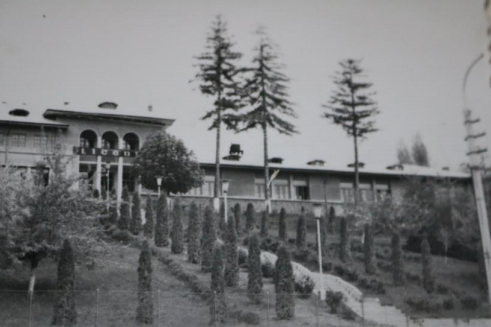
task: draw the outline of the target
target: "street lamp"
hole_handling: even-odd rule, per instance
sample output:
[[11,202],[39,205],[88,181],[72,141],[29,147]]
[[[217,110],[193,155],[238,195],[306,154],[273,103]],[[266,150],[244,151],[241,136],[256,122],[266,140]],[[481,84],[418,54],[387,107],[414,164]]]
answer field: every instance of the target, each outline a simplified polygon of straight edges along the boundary
[[228,206],[227,201],[227,195],[230,181],[228,180],[221,180],[222,188],[222,192],[224,196],[224,214],[225,222],[229,221],[228,220],[227,211]]
[[163,176],[159,176],[161,175],[155,177],[157,182],[158,188],[158,196],[160,199],[161,191],[161,187]]
[[321,239],[320,226],[320,221],[322,214],[322,205],[320,204],[314,204],[313,210],[315,219],[316,219],[317,223],[317,236],[319,263],[319,277],[320,293],[319,295],[321,300],[325,300],[325,294],[323,282],[323,278],[322,257]]

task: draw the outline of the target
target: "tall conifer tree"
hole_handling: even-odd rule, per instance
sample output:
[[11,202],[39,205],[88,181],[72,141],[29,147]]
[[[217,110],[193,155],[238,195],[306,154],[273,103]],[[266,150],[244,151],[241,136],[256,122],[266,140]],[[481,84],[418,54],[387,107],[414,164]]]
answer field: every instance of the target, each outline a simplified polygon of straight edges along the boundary
[[[200,81],[200,92],[206,96],[214,97],[213,109],[207,112],[202,118],[202,120],[212,119],[212,123],[208,130],[216,129],[216,146],[214,194],[215,205],[217,205],[220,194],[220,141],[222,122],[229,128],[233,128],[234,124],[230,119],[230,112],[234,112],[240,108],[240,97],[236,96],[239,87],[236,78],[237,71],[236,62],[241,58],[242,54],[233,50],[234,44],[228,35],[227,24],[223,21],[221,16],[217,16],[213,24],[210,32],[206,40],[206,51],[195,58],[199,61],[199,72],[196,76],[196,80]],[[216,206],[214,210],[219,210]]]
[[246,113],[239,116],[239,120],[243,124],[237,131],[245,131],[256,128],[260,128],[263,135],[264,167],[264,195],[267,205],[270,205],[269,201],[270,195],[268,184],[270,178],[269,173],[268,133],[269,129],[275,130],[281,134],[290,135],[297,133],[294,125],[284,118],[296,118],[296,114],[290,101],[289,102],[288,85],[289,79],[282,71],[284,67],[278,63],[278,55],[275,49],[274,43],[267,37],[263,28],[259,28],[257,32],[259,39],[258,45],[254,49],[253,67],[242,70],[251,75],[247,77],[242,91],[250,106],[250,110]]
[[197,264],[201,262],[201,230],[202,228],[201,215],[195,202],[192,202],[190,206],[189,213],[188,241],[188,260],[193,263]]
[[171,236],[171,249],[172,253],[177,254],[181,254],[184,250],[184,234],[182,218],[182,209],[181,202],[179,197],[177,197],[174,202],[173,215],[172,227]]
[[58,297],[54,308],[53,325],[60,326],[71,326],[75,324],[77,320],[77,313],[75,301],[74,286],[75,288],[75,266],[73,250],[69,240],[65,240],[61,251],[58,266],[57,297]]
[[294,279],[293,268],[291,262],[290,254],[288,250],[285,246],[281,246],[278,252],[278,258],[275,265],[275,282],[276,304],[275,304],[277,316],[280,319],[292,319],[294,316],[295,307],[294,292]]
[[257,304],[261,302],[262,294],[263,282],[262,278],[261,255],[259,240],[258,235],[253,235],[249,237],[248,260],[248,294],[250,301]]
[[130,230],[133,235],[138,235],[141,231],[142,227],[141,212],[141,205],[140,196],[136,190],[133,194],[132,205],[131,211],[132,215],[130,223]]
[[287,239],[287,234],[286,215],[286,210],[283,208],[281,208],[279,219],[279,239],[282,241],[286,241]]
[[118,222],[118,228],[121,230],[128,230],[129,228],[131,216],[131,209],[130,196],[127,188],[126,186],[123,190],[121,206],[120,207],[120,218]]
[[224,247],[225,255],[225,280],[226,286],[233,287],[237,286],[239,281],[239,273],[238,256],[237,239],[236,226],[234,217],[231,215],[227,222],[227,230],[225,236],[225,249]]
[[367,134],[377,131],[373,117],[379,113],[376,102],[373,98],[375,93],[371,91],[372,83],[360,80],[365,77],[364,71],[361,67],[360,60],[347,59],[340,62],[341,70],[335,73],[334,82],[337,88],[333,92],[328,104],[322,106],[328,110],[324,112],[323,117],[342,127],[346,131],[349,136],[353,137],[355,164],[354,162],[355,178],[355,189],[354,196],[355,206],[359,201],[359,155],[358,148],[360,139],[364,139]]
[[212,254],[214,245],[217,238],[216,233],[216,227],[214,215],[212,209],[207,205],[204,212],[204,220],[203,225],[201,245],[202,249],[202,258],[201,263],[202,271],[206,272],[210,272],[212,264]]
[[155,245],[158,247],[167,247],[169,244],[169,222],[168,215],[169,217],[167,202],[167,195],[163,191],[157,203],[155,231]]
[[149,324],[153,324],[153,311],[152,288],[152,273],[151,254],[149,245],[148,241],[144,241],[141,252],[139,260],[138,273],[138,300],[137,313],[136,318],[139,323]]
[[148,195],[147,198],[146,202],[145,219],[145,223],[143,227],[144,235],[147,238],[151,238],[153,237],[154,229],[154,219],[153,202],[150,195]]

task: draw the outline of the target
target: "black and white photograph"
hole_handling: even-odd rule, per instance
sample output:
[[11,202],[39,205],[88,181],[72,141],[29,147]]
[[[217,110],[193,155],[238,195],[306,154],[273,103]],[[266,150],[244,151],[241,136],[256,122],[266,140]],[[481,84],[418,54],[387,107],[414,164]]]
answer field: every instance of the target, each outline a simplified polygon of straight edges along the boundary
[[479,327],[491,327],[491,0],[0,0],[0,327]]

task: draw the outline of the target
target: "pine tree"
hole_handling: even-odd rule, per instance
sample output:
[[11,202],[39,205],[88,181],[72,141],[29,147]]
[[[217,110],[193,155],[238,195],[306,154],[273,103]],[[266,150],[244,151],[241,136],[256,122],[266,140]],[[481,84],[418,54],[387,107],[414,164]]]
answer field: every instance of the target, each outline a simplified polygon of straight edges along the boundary
[[234,217],[236,225],[236,229],[237,235],[241,235],[242,231],[241,221],[242,219],[241,215],[242,217],[241,207],[239,203],[237,203],[234,207],[233,213],[234,211]]
[[176,197],[174,204],[173,213],[173,217],[171,237],[171,249],[172,253],[177,254],[181,254],[184,250],[184,235],[182,219],[182,208],[180,198]]
[[77,313],[75,301],[74,286],[75,288],[75,270],[74,253],[69,240],[65,240],[61,250],[58,264],[57,299],[54,308],[53,320],[52,324],[58,326],[71,326],[76,324],[77,318]]
[[202,259],[201,261],[202,271],[207,272],[211,272],[212,260],[212,256],[213,248],[217,238],[216,234],[215,221],[214,215],[212,209],[207,205],[204,212],[204,218],[202,236],[201,244],[202,250]]
[[427,236],[426,234],[423,238],[421,245],[422,266],[423,286],[427,293],[432,293],[434,289],[434,278],[432,270],[432,259],[430,247]]
[[130,230],[133,235],[138,235],[141,231],[142,227],[141,212],[141,207],[140,209],[141,204],[140,197],[137,191],[133,193],[132,206],[131,211],[132,215],[130,223]]
[[195,202],[192,202],[190,206],[189,213],[189,225],[188,229],[189,233],[188,240],[188,260],[193,263],[198,264],[201,262],[201,232],[202,228],[201,217],[198,207]]
[[156,221],[155,230],[155,245],[158,247],[167,247],[169,244],[169,224],[168,215],[167,198],[165,192],[163,192],[158,200],[157,205]]
[[224,249],[225,253],[225,280],[226,286],[230,287],[234,287],[238,285],[239,279],[238,251],[237,244],[237,237],[235,219],[231,214],[227,222],[227,230],[225,236],[225,245]]
[[286,210],[283,208],[281,208],[279,219],[279,239],[284,242],[287,241],[287,234],[286,215]]
[[401,240],[400,236],[398,232],[394,232],[392,236],[391,244],[392,250],[392,266],[393,282],[395,286],[402,286],[406,284],[404,269],[404,261],[403,254],[401,246]]
[[420,135],[421,134],[417,134],[414,139],[412,149],[412,153],[413,159],[415,164],[421,166],[428,167],[430,166],[430,162],[428,152],[426,147]]
[[144,241],[143,244],[139,260],[138,273],[138,303],[137,312],[136,316],[137,322],[147,324],[153,324],[153,312],[152,289],[152,273],[151,254],[149,246],[148,241]]
[[251,302],[257,304],[261,302],[262,295],[263,281],[261,261],[261,255],[259,239],[256,234],[249,237],[248,258],[248,295]]
[[402,165],[403,164],[414,164],[414,162],[410,153],[405,143],[401,140],[398,145],[397,151],[397,155],[398,163]]
[[255,226],[255,213],[254,206],[250,203],[248,203],[245,214],[246,216],[246,231],[248,232],[253,230]]
[[302,207],[302,212],[299,217],[298,220],[297,225],[297,229],[296,244],[298,249],[302,249],[306,247],[306,224],[304,212],[304,210]]
[[371,224],[366,224],[364,227],[364,233],[365,237],[364,244],[364,258],[365,270],[368,275],[372,275],[376,274],[375,250],[374,243],[374,237],[372,228]]
[[269,216],[268,209],[264,210],[266,211],[263,211],[261,219],[261,224],[260,235],[263,237],[267,237],[268,235],[268,220]]
[[151,195],[148,195],[146,203],[145,219],[145,223],[143,227],[144,236],[147,238],[151,238],[153,237],[154,229],[154,217],[153,206],[153,202],[151,198]]
[[275,265],[275,270],[276,278],[275,276],[276,309],[277,317],[280,319],[292,319],[294,316],[295,307],[294,292],[294,279],[293,270],[291,262],[290,253],[285,246],[281,246],[278,252],[278,258]]
[[353,137],[355,164],[354,162],[355,176],[355,206],[359,201],[359,162],[358,149],[359,139],[364,139],[366,135],[377,131],[374,120],[369,120],[379,113],[376,103],[372,98],[374,93],[370,91],[372,84],[365,81],[358,80],[366,75],[360,65],[360,60],[347,59],[340,62],[341,70],[335,73],[334,82],[337,88],[333,93],[327,105],[322,106],[327,109],[323,116],[343,128],[349,136]]
[[200,62],[199,66],[200,72],[196,75],[196,79],[201,81],[200,92],[206,96],[211,96],[215,98],[214,104],[214,108],[206,113],[202,120],[212,119],[212,123],[208,130],[216,129],[216,161],[215,176],[214,195],[215,201],[218,201],[220,193],[220,141],[222,122],[229,128],[233,128],[234,124],[229,117],[229,112],[233,112],[237,110],[241,107],[240,99],[237,95],[237,91],[239,87],[238,83],[234,80],[238,71],[235,65],[236,61],[242,57],[241,53],[233,51],[233,43],[227,34],[227,26],[220,16],[217,17],[211,28],[211,32],[207,37],[206,51],[197,57]]
[[264,193],[267,204],[270,196],[270,190],[268,186],[269,179],[268,135],[268,129],[272,129],[277,131],[282,134],[291,136],[297,132],[294,125],[284,119],[287,118],[297,118],[292,104],[288,98],[288,86],[289,78],[282,72],[283,66],[277,62],[278,56],[274,48],[274,43],[267,37],[263,28],[259,28],[257,32],[259,39],[258,45],[254,50],[256,53],[253,59],[254,66],[244,70],[252,75],[246,80],[243,90],[251,108],[248,112],[239,116],[239,120],[242,124],[238,131],[246,131],[250,129],[261,128],[263,136],[264,164]]
[[226,313],[225,287],[224,272],[224,264],[222,246],[218,244],[215,244],[212,254],[213,259],[212,259],[211,282],[211,291],[214,292],[214,298],[210,309],[211,313],[212,321],[211,319],[212,324],[216,321],[223,322],[225,321]]
[[127,187],[123,188],[122,201],[120,207],[120,218],[118,221],[118,228],[123,231],[129,230],[129,226],[131,217],[130,198],[129,193]]
[[340,218],[340,245],[339,256],[341,261],[345,263],[348,263],[352,261],[350,241],[349,233],[348,228],[348,223],[345,217]]

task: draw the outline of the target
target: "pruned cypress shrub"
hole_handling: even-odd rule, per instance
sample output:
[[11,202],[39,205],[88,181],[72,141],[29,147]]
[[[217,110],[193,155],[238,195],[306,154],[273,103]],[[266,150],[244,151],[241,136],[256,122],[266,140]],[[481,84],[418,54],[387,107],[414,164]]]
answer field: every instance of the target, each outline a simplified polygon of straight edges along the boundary
[[104,188],[102,188],[101,195],[102,200],[105,201],[107,200],[107,190]]
[[158,247],[167,247],[169,244],[169,221],[168,217],[169,215],[167,203],[167,198],[165,192],[162,193],[157,203],[155,231],[155,245]]
[[73,250],[69,240],[65,240],[62,248],[60,254],[58,265],[57,294],[56,292],[57,299],[54,308],[53,321],[53,325],[62,326],[70,326],[75,325],[77,318],[77,313],[75,301],[74,286],[75,288],[75,263]]
[[100,193],[98,189],[94,189],[92,193],[93,198],[99,199],[98,198],[100,197]]
[[141,212],[141,207],[140,209],[141,204],[140,197],[137,191],[133,193],[132,206],[131,211],[132,215],[130,223],[130,232],[134,235],[138,235],[141,231],[142,227]]
[[282,207],[280,212],[279,219],[279,239],[284,242],[287,240],[287,234],[286,215],[286,210],[283,208]]
[[334,229],[335,224],[336,216],[335,208],[332,206],[330,207],[329,216],[328,227],[329,233],[334,234],[335,232],[335,227]]
[[150,195],[149,194],[146,201],[145,222],[145,223],[143,227],[144,236],[148,238],[152,238],[153,237],[154,227],[154,218],[153,205],[152,200]]
[[195,202],[192,202],[189,209],[189,216],[188,239],[188,260],[193,263],[199,264],[201,260],[201,232],[202,226],[200,214],[198,207]]
[[253,230],[255,226],[255,212],[254,207],[250,202],[247,206],[245,216],[246,214],[246,231],[248,232]]
[[364,233],[365,237],[364,246],[364,260],[365,270],[368,275],[374,275],[376,272],[375,250],[374,243],[374,237],[372,228],[371,224],[366,223],[364,227]]
[[110,205],[110,210],[108,222],[109,225],[116,225],[118,221],[119,217],[119,212],[118,207],[116,203],[114,203]]
[[207,272],[211,272],[212,260],[212,254],[214,245],[217,237],[216,235],[215,220],[213,212],[210,206],[206,206],[204,213],[204,220],[203,225],[201,245],[202,249],[202,258],[201,263],[202,271]]
[[219,212],[219,234],[222,235],[224,234],[226,230],[225,213],[225,208],[224,201],[222,201],[220,205]]
[[120,217],[118,221],[118,229],[125,231],[129,229],[129,226],[131,217],[130,198],[129,193],[127,188],[126,186],[123,190],[122,197],[122,201],[120,207]]
[[171,249],[172,253],[177,254],[181,254],[184,250],[184,235],[182,219],[182,208],[180,198],[176,197],[174,204],[173,213],[173,218],[171,236]]
[[152,273],[151,254],[149,246],[148,241],[144,241],[140,255],[139,261],[138,272],[138,303],[136,316],[137,322],[145,324],[153,324],[153,312],[152,289]]
[[260,235],[263,237],[267,237],[268,235],[268,223],[269,217],[268,209],[264,210],[266,211],[263,211],[261,219],[261,224]]
[[239,203],[238,203],[236,204],[235,204],[233,212],[234,212],[234,218],[236,225],[236,229],[237,235],[241,235],[242,231],[241,220],[242,220],[242,216],[241,207]]
[[251,302],[257,304],[261,302],[263,284],[262,275],[261,258],[260,243],[259,239],[257,235],[253,235],[249,237],[248,258],[248,296]]
[[[330,251],[328,241],[327,219],[327,217],[320,217],[319,220],[320,233],[321,247],[323,257],[328,257]],[[316,234],[316,250],[318,250],[318,239]]]
[[350,245],[350,241],[348,229],[348,223],[345,217],[340,218],[340,243],[339,256],[341,261],[347,263],[351,262],[352,260]]
[[213,258],[212,260],[211,283],[211,290],[214,294],[214,297],[211,302],[212,304],[210,309],[211,317],[212,317],[211,322],[213,325],[216,321],[224,323],[226,316],[225,286],[224,273],[224,264],[222,246],[218,244],[215,244],[212,254]]
[[225,236],[225,249],[224,247],[225,255],[225,282],[226,286],[230,287],[234,287],[238,285],[239,279],[238,251],[237,244],[237,237],[235,220],[231,214],[227,222],[227,230]]
[[421,245],[422,266],[423,286],[427,293],[432,293],[434,290],[434,278],[432,270],[432,260],[430,246],[426,234],[423,238]]
[[391,249],[392,253],[391,254],[392,268],[393,282],[395,286],[401,286],[405,285],[406,280],[404,270],[404,261],[403,254],[401,246],[401,241],[400,234],[396,231],[392,234],[391,245]]
[[275,307],[278,319],[292,319],[294,316],[295,307],[294,292],[294,278],[289,249],[282,245],[278,251],[278,258],[275,267],[276,274],[275,281],[276,304]]
[[297,225],[297,229],[296,244],[298,249],[302,249],[306,247],[306,232],[307,234],[305,217],[303,210],[298,219]]

